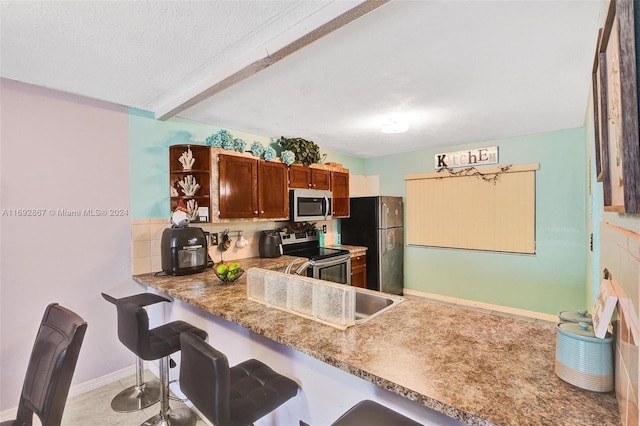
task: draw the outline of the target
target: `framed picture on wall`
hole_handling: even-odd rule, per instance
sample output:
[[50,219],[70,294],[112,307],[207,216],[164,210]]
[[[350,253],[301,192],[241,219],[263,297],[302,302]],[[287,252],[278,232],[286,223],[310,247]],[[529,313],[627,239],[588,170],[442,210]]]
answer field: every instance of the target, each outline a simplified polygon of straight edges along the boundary
[[609,177],[609,159],[608,154],[609,140],[609,130],[607,110],[608,101],[607,90],[607,69],[606,54],[600,51],[598,46],[597,56],[598,60],[595,74],[597,79],[598,125],[598,131],[599,139],[596,148],[600,155],[596,154],[599,162],[599,166],[597,180],[603,183],[603,197],[605,206],[611,205],[611,189]]
[[601,123],[603,118],[601,105],[604,96],[606,100],[606,92],[601,94],[601,87],[599,63],[599,48],[602,35],[602,27],[598,34],[598,41],[596,47],[592,76],[593,109],[595,156],[595,160],[597,181],[602,181],[603,176],[602,167],[602,156],[601,145],[602,138],[601,131],[602,127]]
[[599,48],[597,73],[599,73],[600,113],[604,119],[599,121],[602,182],[604,186],[604,210],[623,213],[636,214],[640,213],[640,143],[638,125],[638,105],[636,61],[636,48],[634,16],[634,2],[623,0],[610,0]]

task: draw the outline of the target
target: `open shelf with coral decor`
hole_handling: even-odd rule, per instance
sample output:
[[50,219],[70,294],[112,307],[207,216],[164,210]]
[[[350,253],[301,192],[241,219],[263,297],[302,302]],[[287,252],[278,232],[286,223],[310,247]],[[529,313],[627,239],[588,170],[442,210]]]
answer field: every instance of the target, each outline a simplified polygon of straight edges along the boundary
[[192,218],[193,223],[211,222],[210,171],[210,147],[199,145],[174,145],[169,147],[170,205],[172,213],[182,203]]

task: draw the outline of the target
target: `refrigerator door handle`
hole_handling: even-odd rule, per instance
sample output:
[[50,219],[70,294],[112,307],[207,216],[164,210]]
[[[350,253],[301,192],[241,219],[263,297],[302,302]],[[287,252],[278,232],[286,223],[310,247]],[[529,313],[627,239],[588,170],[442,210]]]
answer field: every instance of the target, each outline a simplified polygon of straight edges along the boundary
[[389,209],[384,201],[382,201],[381,204],[382,208],[380,213],[383,215],[382,222],[382,227],[385,229],[389,228],[388,227],[388,217]]

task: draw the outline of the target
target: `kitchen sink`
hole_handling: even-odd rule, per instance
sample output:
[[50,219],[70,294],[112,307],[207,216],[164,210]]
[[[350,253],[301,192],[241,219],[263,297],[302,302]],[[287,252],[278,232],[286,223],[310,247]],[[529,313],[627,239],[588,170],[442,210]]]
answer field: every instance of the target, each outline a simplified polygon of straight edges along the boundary
[[389,295],[388,294],[356,289],[356,305],[355,310],[356,324],[362,323],[390,309],[404,300],[400,297]]

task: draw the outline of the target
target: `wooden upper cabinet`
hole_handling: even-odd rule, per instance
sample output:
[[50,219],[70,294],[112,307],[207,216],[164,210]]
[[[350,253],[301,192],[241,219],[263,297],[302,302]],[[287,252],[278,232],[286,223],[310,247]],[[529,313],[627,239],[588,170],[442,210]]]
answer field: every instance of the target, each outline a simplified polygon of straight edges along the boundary
[[311,182],[311,169],[308,167],[294,164],[289,167],[289,186],[292,188],[303,188],[305,189],[310,188]]
[[289,215],[289,201],[287,181],[287,166],[282,163],[258,161],[258,197],[259,217],[264,218],[287,218]]
[[250,218],[258,216],[258,164],[256,160],[250,158],[221,154],[218,156],[219,178],[219,218]]
[[258,218],[287,219],[289,215],[289,204],[287,180],[287,167],[284,163],[267,162],[253,158],[232,155],[218,154],[219,183],[219,218]]
[[291,165],[289,169],[289,186],[292,188],[317,189],[322,190],[328,190],[331,188],[330,181],[330,170],[313,168],[301,165]]
[[332,210],[333,210],[332,214],[333,218],[348,217],[350,213],[349,210],[350,203],[349,198],[349,174],[347,173],[332,171],[331,174],[331,184],[333,200]]
[[330,180],[331,172],[328,170],[311,168],[311,185],[312,189],[325,190],[331,190],[331,178]]

